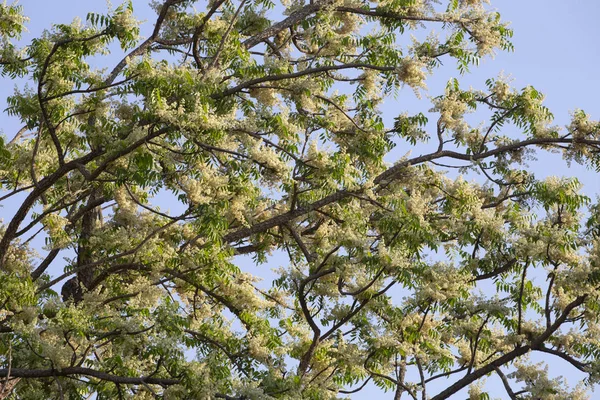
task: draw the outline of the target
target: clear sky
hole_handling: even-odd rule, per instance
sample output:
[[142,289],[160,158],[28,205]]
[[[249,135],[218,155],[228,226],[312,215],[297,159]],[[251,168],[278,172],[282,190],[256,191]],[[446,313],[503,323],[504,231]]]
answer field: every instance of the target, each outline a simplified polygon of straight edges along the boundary
[[[583,109],[595,119],[600,119],[600,78],[598,73],[600,61],[600,25],[597,20],[600,15],[600,0],[495,0],[492,5],[501,13],[504,20],[512,22],[515,49],[514,53],[498,53],[494,59],[488,59],[460,80],[465,85],[483,89],[486,78],[496,77],[501,71],[513,77],[515,86],[521,87],[531,84],[546,95],[546,104],[555,115],[557,125],[566,125],[569,120],[569,112],[577,108]],[[84,19],[88,11],[107,12],[106,0],[20,0],[29,19],[29,33],[24,36],[26,42],[54,23],[69,23],[76,15]],[[538,175],[559,175],[577,176],[584,184],[584,192],[591,197],[600,192],[600,174],[574,166],[570,170],[564,162],[555,162],[556,158],[543,156],[537,162],[531,163],[531,167]],[[385,119],[389,121],[406,109],[417,111],[426,111],[431,107],[426,98],[418,103],[408,87],[397,99],[387,102],[383,107]],[[442,93],[447,80],[452,77],[460,77],[452,61],[448,61],[447,65],[430,78],[428,95],[434,96]],[[1,118],[0,131],[10,140],[19,128],[17,121],[13,121],[3,114]],[[137,16],[150,21],[145,26],[146,32],[154,17],[149,11],[146,0],[133,0]],[[0,106],[2,110],[6,107],[5,98],[12,93],[13,85],[6,79],[0,79]],[[354,395],[353,399],[391,399],[391,394],[383,395],[377,390],[370,388],[363,393]],[[497,382],[491,380],[492,398],[508,399]],[[553,364],[550,371],[563,374],[573,382],[577,377],[563,369],[564,364]],[[7,209],[3,209],[4,219],[8,219]],[[452,398],[464,399],[467,395],[458,395]],[[437,390],[432,387],[429,393],[434,394]],[[600,397],[600,390],[595,394]]]

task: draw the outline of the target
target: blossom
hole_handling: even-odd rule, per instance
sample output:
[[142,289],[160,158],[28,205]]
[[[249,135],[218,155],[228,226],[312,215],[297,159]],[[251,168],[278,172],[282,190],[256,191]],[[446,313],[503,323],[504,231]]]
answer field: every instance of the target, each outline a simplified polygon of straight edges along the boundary
[[455,132],[459,138],[467,133],[469,127],[464,119],[464,115],[469,111],[468,106],[460,91],[452,90],[446,90],[446,94],[433,100],[434,106],[431,111],[438,112],[440,113],[440,121],[444,127]]
[[406,57],[408,58],[403,59],[399,67],[397,67],[396,72],[399,80],[403,83],[409,86],[414,89],[416,94],[419,88],[426,89],[427,87],[425,83],[426,72],[422,70],[426,67],[424,62],[414,58]]

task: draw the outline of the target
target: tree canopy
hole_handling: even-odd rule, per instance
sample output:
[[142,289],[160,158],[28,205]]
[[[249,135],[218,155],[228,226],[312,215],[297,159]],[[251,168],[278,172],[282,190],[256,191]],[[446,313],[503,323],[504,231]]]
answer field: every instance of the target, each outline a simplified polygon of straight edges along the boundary
[[[491,374],[500,377],[509,399],[582,399],[600,376],[600,205],[581,193],[577,178],[537,179],[525,164],[537,153],[549,151],[594,170],[600,166],[600,124],[576,109],[568,126],[556,127],[539,91],[530,86],[516,90],[505,77],[492,77],[479,89],[462,87],[459,79],[449,80],[444,93],[430,93],[419,113],[382,114],[381,105],[405,89],[423,95],[427,79],[444,61],[463,73],[496,51],[511,50],[511,31],[495,9],[481,0],[284,0],[277,4],[269,0],[156,0],[153,28],[144,38],[131,2],[68,24],[58,24],[24,45],[20,39],[27,20],[20,5],[0,3],[0,68],[3,86],[23,82],[8,99],[6,115],[19,120],[23,128],[0,139],[0,204],[6,206],[0,229],[0,399],[335,399],[348,397],[373,384],[393,398],[442,400],[467,393],[471,400],[490,399],[483,382]],[[534,352],[559,360],[586,378],[573,388],[528,358]],[[102,70],[98,65],[121,54],[111,67]]]

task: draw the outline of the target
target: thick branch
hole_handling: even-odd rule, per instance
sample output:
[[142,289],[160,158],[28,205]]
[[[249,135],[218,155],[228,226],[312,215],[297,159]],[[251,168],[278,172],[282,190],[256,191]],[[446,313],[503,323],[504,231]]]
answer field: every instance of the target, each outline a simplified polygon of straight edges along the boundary
[[[85,367],[67,367],[59,370],[51,369],[26,369],[12,368],[9,375],[14,378],[33,379],[56,377],[76,376],[78,375],[96,378],[104,381],[108,381],[119,384],[131,384],[135,385],[150,384],[154,384],[164,386],[174,385],[179,383],[180,379],[147,377],[128,377],[115,375]],[[9,369],[0,369],[0,377],[6,377],[9,373]]]

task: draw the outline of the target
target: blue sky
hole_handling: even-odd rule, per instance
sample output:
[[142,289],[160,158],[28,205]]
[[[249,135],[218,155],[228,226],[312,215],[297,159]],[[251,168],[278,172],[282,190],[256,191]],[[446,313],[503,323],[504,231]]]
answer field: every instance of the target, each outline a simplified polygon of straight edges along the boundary
[[[532,0],[510,1],[495,0],[492,5],[501,13],[504,20],[511,21],[515,34],[514,39],[515,51],[511,53],[498,53],[494,59],[485,59],[479,67],[473,68],[470,74],[461,78],[451,61],[428,80],[429,92],[424,94],[434,96],[442,93],[447,80],[452,77],[459,77],[464,86],[483,88],[485,79],[497,76],[501,71],[514,78],[514,85],[518,87],[532,85],[546,95],[546,104],[555,115],[557,125],[569,124],[569,112],[577,108],[583,109],[595,119],[600,119],[600,78],[597,72],[600,64],[600,25],[597,21],[600,11],[600,2],[595,0]],[[20,0],[21,4],[30,18],[29,31],[25,36],[25,40],[38,35],[42,29],[50,27],[51,23],[69,23],[76,15],[84,19],[88,12],[107,12],[105,0]],[[574,165],[569,169],[564,162],[556,162],[557,158],[542,156],[538,162],[531,163],[531,168],[539,175],[577,176],[584,185],[584,192],[591,197],[600,192],[600,175]],[[408,87],[395,99],[385,103],[382,109],[387,122],[406,109],[426,111],[431,107],[426,98],[418,102]],[[145,25],[146,32],[154,16],[150,13],[145,0],[133,0],[138,18],[149,20]],[[17,122],[3,115],[0,130],[10,140],[19,127]],[[5,98],[12,93],[13,83],[4,78],[0,84],[0,109],[6,108]],[[375,389],[369,389],[364,393],[353,395],[354,399],[381,398],[392,398],[391,394],[383,396]],[[491,380],[492,398],[507,399],[497,382]],[[562,364],[554,364],[551,369],[565,374],[573,382],[577,377],[562,370]],[[8,207],[2,210],[5,220],[9,217]],[[455,399],[463,399],[467,396],[456,395]],[[434,394],[437,390],[430,388],[430,393]]]

